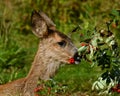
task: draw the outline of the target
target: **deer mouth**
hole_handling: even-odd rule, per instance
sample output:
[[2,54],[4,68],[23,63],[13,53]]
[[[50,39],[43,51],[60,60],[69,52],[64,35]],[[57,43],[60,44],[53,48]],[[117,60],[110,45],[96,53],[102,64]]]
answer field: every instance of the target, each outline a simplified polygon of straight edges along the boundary
[[79,56],[77,52],[73,57],[69,59],[69,63],[72,64],[79,64],[81,60],[80,56]]

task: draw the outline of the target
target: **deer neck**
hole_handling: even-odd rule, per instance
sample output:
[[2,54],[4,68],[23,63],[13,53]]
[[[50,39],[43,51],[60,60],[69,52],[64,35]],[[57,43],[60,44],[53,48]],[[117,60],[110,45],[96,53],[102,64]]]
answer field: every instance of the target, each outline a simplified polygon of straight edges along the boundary
[[28,76],[27,74],[28,81],[30,77],[31,78],[33,79],[31,80],[37,83],[38,79],[47,80],[51,79],[49,78],[52,77],[55,73],[58,68],[59,68],[60,64],[61,63],[56,60],[52,60],[54,59],[49,57],[50,58],[47,57],[46,59],[45,56],[43,53],[45,52],[41,53],[43,52],[38,52],[41,50],[38,50],[38,51],[32,64],[32,66],[30,70]]
[[52,60],[54,59],[50,58],[46,61],[45,61],[44,65],[45,64],[42,74],[40,74],[40,79],[44,80],[48,80],[55,75],[56,71],[59,67],[60,66],[60,62],[57,62],[57,60]]
[[[40,75],[42,71],[42,67],[40,66],[38,62],[36,62],[36,59],[35,59],[32,64],[31,68],[28,74],[25,79],[24,93],[30,92],[33,94],[30,96],[34,96],[33,93],[34,89],[38,86],[37,85],[39,79],[39,75]],[[42,61],[41,60],[41,62],[42,62]],[[28,90],[29,90],[29,91],[28,92]]]
[[52,77],[55,73],[58,68],[59,68],[60,62],[56,61],[58,60],[53,60],[53,58],[47,57],[45,55],[43,50],[38,50],[37,54],[36,55],[32,64],[32,66],[26,78],[25,86],[24,90],[26,93],[28,89],[29,90],[33,91],[37,86],[38,80],[40,79],[45,80],[49,80],[51,76]]
[[[60,63],[52,60],[53,59],[50,59],[46,61],[42,61],[42,59],[39,59],[40,62],[37,62],[38,61],[33,62],[32,68],[31,69],[27,77],[27,78],[31,78],[38,79],[36,81],[39,79],[45,80],[49,80],[52,76],[55,76],[53,75],[57,72],[56,71],[59,67]],[[38,63],[34,63],[36,62]]]

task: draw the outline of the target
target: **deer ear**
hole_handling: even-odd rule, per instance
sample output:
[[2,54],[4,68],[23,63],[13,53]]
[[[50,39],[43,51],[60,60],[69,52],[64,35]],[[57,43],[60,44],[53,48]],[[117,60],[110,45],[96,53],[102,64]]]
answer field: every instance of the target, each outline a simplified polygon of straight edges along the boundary
[[52,20],[48,18],[49,17],[42,12],[38,12],[34,11],[33,10],[31,18],[32,26],[32,30],[35,35],[41,38],[46,37],[44,36],[48,36],[49,32],[48,33],[48,29],[52,27],[52,28],[56,26],[55,25],[52,21]]
[[31,18],[32,28],[33,33],[37,36],[41,38],[42,38],[48,34],[47,29],[47,25],[45,21],[40,15],[38,12],[34,11],[33,10]]
[[56,26],[52,20],[44,13],[41,11],[39,13],[41,17],[45,20],[46,23],[49,28],[54,27]]

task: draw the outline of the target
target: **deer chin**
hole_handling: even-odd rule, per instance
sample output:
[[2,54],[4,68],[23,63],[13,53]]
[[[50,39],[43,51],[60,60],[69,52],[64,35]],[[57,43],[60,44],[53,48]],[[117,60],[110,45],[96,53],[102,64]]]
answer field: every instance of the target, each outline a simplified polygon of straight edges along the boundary
[[76,59],[75,64],[80,64],[80,59],[79,61],[77,60]]

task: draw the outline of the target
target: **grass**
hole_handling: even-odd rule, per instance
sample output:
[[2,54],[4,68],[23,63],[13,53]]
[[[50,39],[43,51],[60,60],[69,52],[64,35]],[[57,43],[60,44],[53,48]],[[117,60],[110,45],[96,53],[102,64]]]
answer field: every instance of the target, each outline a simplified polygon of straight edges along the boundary
[[[84,90],[90,91],[89,89],[91,84],[89,83],[93,81],[94,81],[96,76],[99,76],[100,72],[99,74],[99,71],[95,70],[94,71],[92,67],[90,67],[90,65],[86,62],[84,61],[79,65],[74,66],[76,65],[67,65],[59,70],[58,74],[54,77],[55,81],[58,81],[66,84],[70,87],[71,91],[74,91],[72,92],[79,90],[83,91],[82,90],[86,91]],[[89,76],[88,74],[89,72]],[[61,78],[62,77],[64,78]],[[77,87],[74,87],[75,86]]]
[[[104,2],[100,0],[79,0],[81,1],[75,0],[38,0],[6,0],[2,1],[2,0],[0,2],[0,84],[5,84],[3,83],[9,82],[15,79],[23,77],[28,73],[30,67],[37,49],[38,43],[39,42],[38,38],[33,35],[31,31],[30,23],[30,19],[31,13],[34,9],[38,10],[42,10],[50,16],[54,21],[60,31],[68,35],[70,35],[70,33],[76,26],[80,25],[82,29],[83,30],[79,30],[75,33],[73,33],[71,37],[78,48],[79,46],[79,42],[85,38],[89,38],[94,30],[95,26],[100,29],[104,29],[105,27],[105,22],[110,20],[108,13],[109,15],[113,9],[120,9],[120,5],[119,0],[112,0],[108,1],[108,0],[104,1]],[[57,74],[53,79],[59,84],[66,85],[68,89],[65,89],[65,93],[63,90],[61,93],[66,94],[78,94],[77,96],[79,96],[79,91],[80,92],[89,94],[91,96],[96,96],[98,92],[93,92],[91,89],[92,84],[99,76],[101,72],[101,70],[97,67],[91,67],[91,65],[87,62],[83,60],[82,61],[80,65],[67,65],[63,67],[61,67]],[[116,35],[118,42],[120,41],[119,37],[120,37],[119,29],[116,30],[118,31],[114,31]],[[81,37],[78,35],[81,34],[81,33],[85,35]],[[56,90],[60,88],[55,88]],[[89,30],[90,32],[87,31]]]

